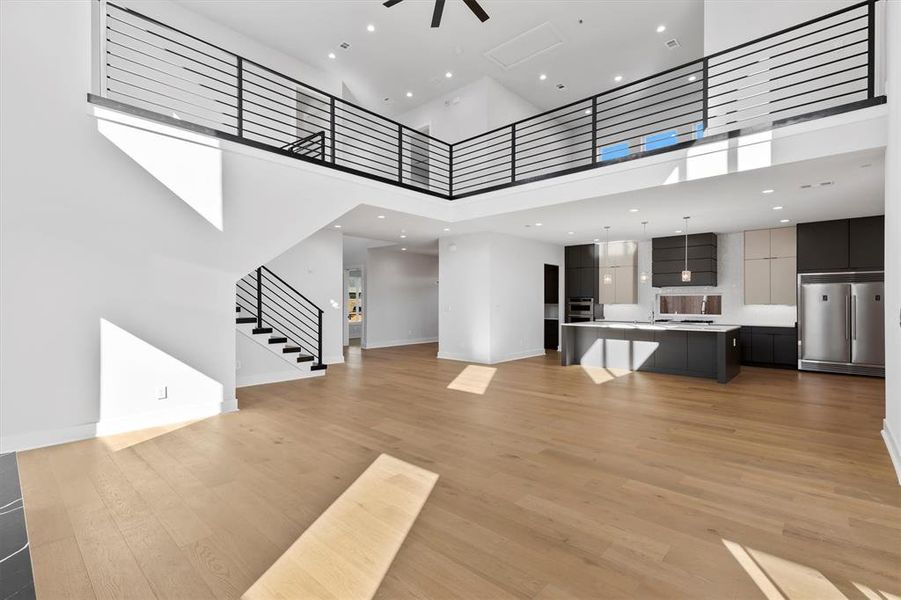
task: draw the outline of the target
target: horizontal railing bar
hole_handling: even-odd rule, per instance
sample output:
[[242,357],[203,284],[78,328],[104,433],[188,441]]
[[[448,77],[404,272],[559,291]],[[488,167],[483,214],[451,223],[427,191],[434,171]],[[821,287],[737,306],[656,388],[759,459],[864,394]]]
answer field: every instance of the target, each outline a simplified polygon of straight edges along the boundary
[[[283,130],[270,126],[248,118],[245,115],[244,122],[245,120],[245,129],[247,129],[246,124],[250,123],[279,133],[283,133],[289,136],[289,141],[297,139],[297,133],[298,131],[310,134],[318,133],[313,131],[304,129],[298,126],[295,126],[280,122],[274,119],[268,119],[283,125],[290,127],[291,131],[287,132]],[[245,113],[253,114],[255,116],[261,116],[246,110]]]
[[[294,304],[293,310],[298,311],[303,310],[307,313],[298,312],[296,316],[286,315],[284,318],[297,320],[300,325],[314,329],[312,325],[308,323],[304,323],[302,319],[307,319],[314,323],[319,317],[319,313],[299,303],[293,298],[286,298],[281,289],[272,284],[272,279],[267,279],[264,274],[262,287],[260,288],[265,296],[270,292],[284,302]],[[266,296],[275,303],[276,299],[271,296]],[[284,309],[289,311],[289,306]]]
[[336,104],[336,119],[346,119],[350,120],[350,116],[357,117],[372,124],[373,126],[382,128],[383,129],[376,132],[379,134],[391,137],[393,136],[396,141],[398,128],[394,127],[374,121],[367,116],[358,114],[351,111],[341,110]]
[[489,141],[495,141],[505,135],[509,136],[511,124],[485,133],[476,135],[463,141],[452,144],[454,148],[460,147],[475,151],[473,147]]
[[208,64],[202,61],[175,51],[171,49],[155,45],[148,41],[130,35],[107,25],[108,30],[146,45],[166,53],[178,56],[192,64],[201,65],[206,68],[223,74],[229,77],[237,78],[237,74],[229,72],[214,66]]
[[[678,118],[696,114],[701,115],[704,109],[700,108],[695,110],[694,110],[654,121],[634,126],[626,129],[622,129],[614,132],[604,134],[604,137],[614,136],[622,134],[662,123],[667,123]],[[668,127],[659,128],[651,133],[662,132],[673,129],[675,126],[666,126]],[[701,117],[700,118],[686,124],[690,124],[701,121]]]
[[[529,162],[521,162],[517,161],[517,170],[518,174],[525,174],[526,172],[525,167],[533,166],[539,164],[549,161],[580,153],[588,152],[590,158],[592,151],[590,140],[568,145],[558,150],[565,150],[579,145],[579,149],[548,157],[540,160]],[[545,152],[530,156],[529,158],[534,158],[547,153]]]
[[456,192],[462,191],[466,189],[471,189],[482,186],[488,185],[488,184],[500,181],[510,181],[510,176],[508,172],[504,177],[495,178],[468,185],[457,186],[456,181],[454,187]]
[[[453,182],[456,188],[458,183],[463,183],[492,174],[494,171],[501,172],[499,171],[510,172],[510,159],[508,156],[503,162],[485,166],[462,173],[458,176],[456,170]],[[491,171],[486,175],[480,175],[475,178],[471,177],[470,176],[485,171]]]
[[[313,109],[318,110],[328,115],[330,114],[329,109],[302,101],[297,98],[297,95],[312,99],[317,102],[321,102],[319,99],[314,98],[295,89],[286,86],[285,89],[295,92],[295,96],[290,96],[281,92],[272,89],[257,82],[247,78],[246,75],[252,75],[279,86],[279,83],[246,70],[244,70],[245,77],[242,83],[253,85],[283,97],[301,106],[307,106]],[[322,102],[324,106],[328,106],[328,103]],[[261,94],[256,94],[261,96]]]
[[[152,30],[142,27],[131,22],[120,18],[107,12],[107,17],[153,36],[164,39],[192,51],[202,55],[221,62],[229,66],[237,68],[236,62],[231,62],[220,57],[218,57],[178,41],[170,38]],[[226,54],[232,58],[237,58],[233,54],[226,52]],[[211,45],[206,42],[200,42],[206,45]],[[116,6],[109,3],[108,6]],[[139,40],[148,43],[146,40]],[[163,27],[171,29],[167,26]]]
[[[683,105],[677,105],[677,107],[700,102],[703,106],[703,82],[696,81],[691,83],[701,83],[702,87],[700,89],[652,103],[629,109],[627,111],[614,114],[597,119],[597,124],[618,117],[629,114],[633,112],[640,111],[656,106],[679,100],[691,96],[701,96]],[[607,114],[607,112],[616,109],[606,109],[604,112],[599,111],[598,115]],[[670,109],[662,109],[662,112]],[[643,114],[641,116],[647,116]]]
[[[420,167],[420,171],[426,171],[430,179],[434,177],[437,179],[437,183],[447,184],[451,181],[447,176],[439,172],[431,171],[433,170],[427,165],[424,167]],[[417,167],[414,163],[408,162],[402,162],[402,169],[405,171],[409,171],[412,176],[412,174],[421,175],[421,173],[417,173],[413,170]]]
[[752,77],[764,73],[769,73],[782,68],[834,52],[846,49],[852,46],[863,43],[863,41],[856,41],[845,45],[791,61],[779,64],[762,70],[749,75],[740,76],[723,82],[708,85],[708,89],[710,89]]
[[707,61],[750,46],[797,30],[809,25],[814,24],[868,5],[871,0],[863,0],[863,1],[815,18],[794,25],[753,40],[707,55],[706,57]]
[[[107,42],[124,49],[160,62],[178,69],[181,69],[209,79],[228,87],[234,87],[234,84],[223,81],[211,75],[186,66],[171,62],[143,51],[120,43],[107,37]],[[108,50],[107,54],[123,59],[128,60],[128,58],[116,54]]]
[[[160,107],[168,111],[173,112],[173,108],[159,103],[132,95],[126,92],[116,90],[108,87],[108,89],[111,93],[127,97],[142,103]],[[183,114],[187,114],[193,117],[224,127],[233,129],[236,127],[227,123],[221,122],[185,111],[178,109]],[[208,126],[200,125],[202,127],[206,127]]]
[[785,44],[817,34],[861,19],[866,17],[866,13],[841,22],[830,25],[814,31],[805,33],[799,36],[778,42],[769,46],[763,47],[741,55],[733,57],[715,64],[708,64],[709,68],[719,67],[730,62],[756,54],[774,48],[785,45]]
[[[623,143],[636,138],[645,138],[650,135],[675,130],[677,133],[676,138],[685,135],[691,135],[694,133],[690,131],[679,133],[680,128],[697,124],[698,120],[693,120],[678,124],[649,130],[642,133],[638,133],[610,141],[602,141],[599,137],[598,146],[599,149]],[[604,139],[608,139],[621,132],[608,134]],[[646,145],[646,142],[640,142],[640,145]],[[630,142],[627,147],[632,148],[632,144]]]
[[[319,314],[313,313],[306,315],[299,313],[296,315],[291,315],[288,311],[297,309],[279,303],[279,299],[282,301],[288,301],[282,295],[276,294],[276,290],[272,287],[266,287],[264,284],[261,288],[263,298],[270,300],[270,305],[280,308],[278,315],[288,323],[296,327],[298,333],[305,333],[313,338],[315,335],[315,326],[311,323],[316,323]],[[304,319],[309,319],[310,323],[305,322]],[[264,303],[264,309],[267,304]]]
[[[231,98],[236,98],[236,95],[230,93],[224,90],[202,83],[181,76],[158,68],[128,57],[122,56],[108,50],[107,54],[115,57],[157,72],[169,77],[177,79],[193,85],[196,85]],[[108,42],[134,52],[140,52],[117,43],[107,38]],[[161,60],[156,57],[155,60]],[[222,82],[225,85],[229,85]]]
[[[463,169],[468,168],[473,161],[479,161],[475,164],[480,164],[481,161],[480,160],[493,154],[497,154],[499,152],[507,152],[507,156],[511,154],[511,145],[509,139],[507,139],[505,144],[492,151],[476,156],[467,158],[464,160],[457,161],[455,156],[454,165],[455,173],[458,168]],[[495,160],[498,158],[496,157],[487,160]]]
[[[309,123],[303,120],[297,119],[296,116],[285,113],[256,102],[247,99],[246,94],[243,99],[245,104],[251,104],[263,110],[268,111],[282,117],[293,119],[296,124],[302,123],[315,126],[313,123]],[[292,124],[289,122],[282,121],[266,114],[245,108],[243,112],[255,115],[293,127],[301,129],[298,125]],[[312,134],[318,133],[317,131],[311,130],[305,130]]]
[[[600,109],[601,106],[614,102],[635,94],[649,90],[657,86],[679,81],[683,83],[676,86],[655,92],[653,95],[657,95],[675,91],[686,87],[695,86],[703,82],[703,68],[696,71],[684,73],[672,78],[653,84],[649,86],[633,90],[621,95],[607,99],[597,103],[600,111],[615,109],[633,102],[639,101],[646,98],[641,98],[638,100],[628,100],[622,103],[609,108]],[[689,81],[688,78],[694,75],[698,78],[694,81]],[[650,94],[649,97],[654,97]]]
[[286,287],[295,294],[299,296],[313,307],[320,313],[324,312],[319,306],[308,298],[289,283],[266,267],[262,265],[261,269],[261,273],[271,276],[277,282]]
[[[587,156],[561,161],[542,167],[522,171],[517,173],[517,177],[526,177],[532,174],[540,172],[558,168],[563,165],[567,165],[578,162],[590,164],[591,158],[590,152]],[[587,152],[584,149],[582,153]],[[569,154],[578,154],[577,152]]]
[[[106,63],[106,67],[126,73],[137,78],[142,82],[152,82],[165,88],[174,90],[200,98],[207,102],[220,104],[228,108],[237,109],[235,105],[219,99],[203,95],[193,91],[182,88],[173,84],[157,80],[153,78],[110,63]],[[218,112],[215,109],[198,104],[194,105],[214,112]],[[140,87],[127,81],[121,81],[119,82]],[[237,115],[228,115],[233,117],[237,119]]]
[[[862,56],[868,53],[865,51],[852,55],[836,59],[826,62],[811,68],[806,68],[758,81],[744,86],[740,86],[715,94],[708,95],[708,100],[710,99],[732,94],[758,86],[770,83],[796,75],[825,67],[834,64]],[[850,67],[841,71],[831,72],[823,77],[844,72],[850,70],[861,68],[866,68],[867,63]]]
[[[865,31],[867,31],[867,27],[865,26],[860,28],[836,35],[832,37],[816,41],[809,44],[788,50],[780,53],[774,54],[764,59],[753,61],[726,71],[708,74],[710,79],[723,76],[740,70],[759,65],[772,61],[780,57],[784,56],[843,37]],[[860,43],[865,43],[866,39],[850,42],[850,45]]]
[[516,129],[517,136],[524,135],[530,135],[536,132],[530,132],[526,133],[526,129],[544,124],[550,122],[556,122],[569,116],[580,113],[584,116],[586,108],[590,110],[591,103],[587,103],[584,106],[580,105],[575,110],[567,112],[563,114],[555,115],[547,119],[544,119],[535,123],[518,125]]
[[[565,145],[556,146],[542,150],[540,146],[529,150],[540,150],[534,151],[530,154],[521,154],[517,151],[517,172],[520,166],[525,166],[532,163],[524,162],[528,159],[534,158],[545,155],[549,153],[560,153],[568,148],[575,146],[591,146],[592,134],[590,131],[573,137],[567,140]],[[586,138],[587,135],[587,139],[578,139],[581,138]]]
[[[118,79],[108,74],[107,77],[108,80],[163,97],[189,106],[207,111],[221,117],[228,117],[237,120],[237,116],[221,112],[177,98],[141,86],[130,82]],[[156,105],[163,106],[173,111],[178,111],[198,118],[202,118],[215,123],[215,119],[211,119],[174,106],[165,106],[161,104]],[[222,124],[226,126],[233,127],[234,126],[223,122]]]
[[396,159],[386,158],[373,153],[373,155],[379,158],[374,158],[347,151],[343,148],[348,147],[365,152],[373,152],[370,148],[361,147],[347,141],[336,140],[335,147],[338,154],[343,152],[373,163],[379,166],[389,168],[389,174],[396,174],[397,163]]
[[[831,73],[817,77],[793,83],[766,89],[750,95],[718,104],[712,104],[708,106],[708,109],[716,108],[743,101],[760,95],[769,94],[800,85],[808,84],[808,83],[829,77],[833,77],[849,71],[857,70],[867,65],[861,65],[848,68],[841,71]],[[826,89],[844,84],[851,81],[855,81],[861,79],[866,79],[866,75],[860,78],[849,79],[838,82],[822,88],[816,88],[819,90]],[[818,90],[806,90],[801,94],[810,93]],[[773,80],[766,80],[770,82]]]
[[[489,152],[485,154],[478,154],[473,157],[472,155],[485,150],[499,146],[506,147],[510,147],[510,131],[507,131],[505,136],[502,136],[495,139],[492,144],[483,147],[475,150],[460,154],[454,153],[454,163],[465,162],[476,159],[482,156],[486,156],[494,152]],[[464,160],[464,157],[471,157]]]
[[590,131],[592,118],[591,114],[585,114],[583,109],[581,116],[549,126],[526,134],[521,135],[517,127],[516,138],[517,145],[521,143],[533,143],[538,140],[546,138],[555,135],[554,133],[529,140],[525,140],[524,138],[551,130],[558,129],[572,123],[579,121],[583,121],[587,120],[587,122],[572,128],[564,130],[562,133],[583,127],[587,127]]
[[[632,122],[639,121],[646,118],[663,114],[689,106],[697,107],[689,113],[682,113],[678,115],[674,115],[667,118],[675,118],[698,111],[703,112],[704,109],[703,100],[692,101],[645,114],[626,120],[618,121],[614,123],[610,123],[598,128],[597,131],[599,132],[625,124]],[[655,122],[662,122],[667,119],[663,119]]]
[[441,157],[434,157],[429,154],[423,154],[418,152],[414,152],[408,148],[404,148],[402,151],[402,160],[411,160],[415,157],[426,159],[420,162],[425,162],[432,166],[438,167],[440,169],[445,173],[450,173],[450,165],[445,161],[440,160]]

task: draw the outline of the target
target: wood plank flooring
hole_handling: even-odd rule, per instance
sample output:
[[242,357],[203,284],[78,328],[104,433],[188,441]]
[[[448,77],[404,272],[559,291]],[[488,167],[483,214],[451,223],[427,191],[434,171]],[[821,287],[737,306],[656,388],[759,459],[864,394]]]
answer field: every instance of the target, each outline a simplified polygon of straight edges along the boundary
[[22,453],[19,464],[39,598],[236,598],[243,594],[305,530],[383,452],[440,475],[436,485],[377,593],[377,598],[764,598],[815,598],[826,589],[850,599],[901,594],[901,493],[879,432],[884,410],[882,380],[747,367],[731,384],[637,372],[596,383],[580,366],[560,368],[554,355],[497,365],[483,394],[447,389],[467,364],[435,359],[435,344],[367,351],[351,348],[346,365],[330,367],[325,377],[239,390],[240,411],[134,439],[94,440]]

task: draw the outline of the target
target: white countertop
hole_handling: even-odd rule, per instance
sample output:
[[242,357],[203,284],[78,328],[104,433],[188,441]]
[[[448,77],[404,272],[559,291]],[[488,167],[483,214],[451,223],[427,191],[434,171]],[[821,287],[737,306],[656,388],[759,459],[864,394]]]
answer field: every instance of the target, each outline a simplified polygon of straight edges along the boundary
[[562,325],[570,327],[585,327],[632,330],[669,331],[669,330],[678,331],[709,332],[720,333],[741,329],[739,325],[725,325],[690,323],[653,323],[602,321],[592,321],[590,322],[566,323]]

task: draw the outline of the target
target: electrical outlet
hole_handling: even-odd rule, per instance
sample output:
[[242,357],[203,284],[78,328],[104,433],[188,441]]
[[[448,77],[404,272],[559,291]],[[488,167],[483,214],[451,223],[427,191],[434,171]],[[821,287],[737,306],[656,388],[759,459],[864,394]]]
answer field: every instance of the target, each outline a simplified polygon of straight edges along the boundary
[[167,386],[162,386],[158,388],[157,393],[157,398],[161,400],[167,399],[168,397],[168,390]]

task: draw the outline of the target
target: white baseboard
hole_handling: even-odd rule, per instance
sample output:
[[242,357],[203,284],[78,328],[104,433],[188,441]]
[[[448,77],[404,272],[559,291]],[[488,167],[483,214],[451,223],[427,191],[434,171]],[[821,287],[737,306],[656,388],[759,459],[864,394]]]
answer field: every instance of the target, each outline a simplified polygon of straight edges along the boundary
[[901,483],[901,447],[898,443],[898,440],[890,429],[886,420],[883,420],[882,436],[885,442],[900,485]]
[[51,430],[43,430],[11,435],[4,435],[0,441],[0,453],[33,449],[133,431],[192,420],[238,411],[237,399],[233,398],[216,404],[206,403],[193,404],[163,411],[148,412],[121,418]]
[[336,355],[338,356],[324,357],[323,360],[323,364],[329,365],[336,364],[343,364],[345,361],[343,355]]
[[372,349],[401,346],[431,343],[435,343],[439,340],[436,338],[422,338],[403,340],[397,340],[372,343],[367,343],[362,349]]
[[440,359],[481,364],[496,364],[528,358],[545,355],[545,351],[543,348],[524,351],[507,355],[501,358],[493,359],[487,361],[475,358],[467,355],[444,352],[439,351],[436,357]]
[[257,374],[249,376],[238,376],[236,382],[236,387],[238,388],[290,381],[322,376],[327,372],[323,370],[311,371],[286,370],[285,371]]

